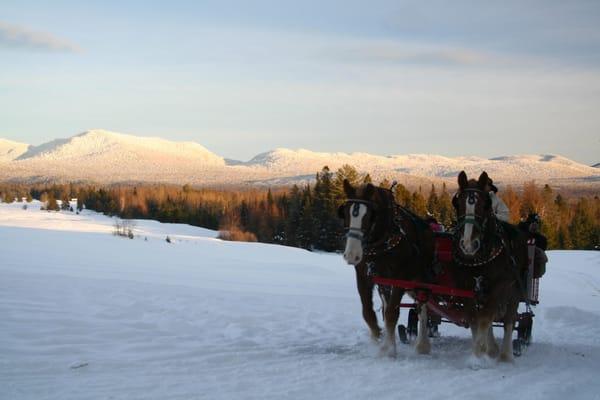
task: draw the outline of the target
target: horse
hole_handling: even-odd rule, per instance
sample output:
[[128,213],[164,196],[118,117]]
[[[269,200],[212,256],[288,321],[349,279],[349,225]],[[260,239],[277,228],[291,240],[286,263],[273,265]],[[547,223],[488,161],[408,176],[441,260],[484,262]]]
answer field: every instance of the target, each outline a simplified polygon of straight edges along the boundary
[[[343,219],[346,230],[346,243],[343,255],[347,263],[355,266],[358,291],[361,299],[363,317],[371,332],[372,338],[379,340],[382,333],[374,310],[372,297],[374,285],[369,277],[374,274],[387,278],[414,280],[425,280],[433,260],[434,244],[433,233],[426,223],[407,210],[397,205],[391,190],[368,184],[355,188],[345,179],[343,185],[347,200],[338,210],[339,217]],[[395,330],[399,315],[400,302],[405,291],[399,288],[378,288],[382,300],[385,334],[380,353],[392,356],[396,356],[396,347]],[[416,344],[416,351],[421,354],[429,353],[431,347],[427,332],[427,304],[419,304],[419,326]]]
[[[487,189],[489,178],[486,172],[482,173],[478,180],[469,179],[463,170],[458,177],[459,189],[452,201],[457,215],[457,223],[454,233],[453,249],[455,262],[463,273],[459,286],[474,289],[477,299],[468,305],[467,310],[469,316],[473,339],[473,354],[480,358],[484,353],[493,358],[499,357],[500,361],[512,361],[513,356],[512,341],[512,333],[517,315],[518,304],[523,295],[520,268],[526,265],[527,249],[524,241],[517,237],[512,239],[503,224],[496,219]],[[494,321],[503,321],[504,333],[501,349],[499,349],[494,337],[492,328]]]

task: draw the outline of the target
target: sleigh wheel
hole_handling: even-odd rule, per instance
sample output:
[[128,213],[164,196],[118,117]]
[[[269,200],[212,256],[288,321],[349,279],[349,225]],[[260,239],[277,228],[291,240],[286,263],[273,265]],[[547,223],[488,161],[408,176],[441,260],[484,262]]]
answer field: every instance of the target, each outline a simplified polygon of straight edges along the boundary
[[533,316],[532,313],[524,313],[520,315],[519,321],[517,327],[518,338],[524,345],[529,345],[531,341],[533,320]]
[[436,338],[440,337],[439,328],[438,330],[439,324],[432,322],[428,327],[428,336],[431,338]]
[[518,339],[514,339],[513,342],[513,355],[516,357],[518,357],[522,355],[522,340]]
[[409,312],[408,316],[407,333],[410,339],[411,338],[416,338],[418,335],[418,315],[415,309],[410,309]]
[[428,336],[431,338],[436,338],[440,337],[439,328],[438,330],[440,323],[441,325],[441,317],[440,317],[436,315],[431,315],[431,313],[428,317]]
[[399,325],[398,327],[398,331],[399,339],[402,343],[407,344],[409,343],[406,327],[403,325]]

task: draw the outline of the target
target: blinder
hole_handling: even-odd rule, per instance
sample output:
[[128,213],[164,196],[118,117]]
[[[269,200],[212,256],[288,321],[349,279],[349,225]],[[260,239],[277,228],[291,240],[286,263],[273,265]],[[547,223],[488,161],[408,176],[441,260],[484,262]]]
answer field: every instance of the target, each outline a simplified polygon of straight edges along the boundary
[[338,207],[337,214],[340,219],[345,219],[345,213],[346,207],[352,207],[352,212],[351,210],[353,216],[358,216],[358,205],[362,204],[366,205],[368,209],[370,209],[373,214],[377,211],[378,205],[374,202],[368,200],[356,199],[348,199],[347,201]]
[[[374,216],[378,207],[376,203],[372,201],[360,199],[349,199],[338,208],[338,217],[341,219],[345,219],[346,207],[349,207],[352,216],[357,217],[359,214],[359,206],[362,204],[366,206],[371,212]],[[371,232],[366,232],[361,229],[353,228],[347,228],[346,237],[356,239],[362,242],[366,242],[366,236]],[[371,230],[375,227],[371,226]]]

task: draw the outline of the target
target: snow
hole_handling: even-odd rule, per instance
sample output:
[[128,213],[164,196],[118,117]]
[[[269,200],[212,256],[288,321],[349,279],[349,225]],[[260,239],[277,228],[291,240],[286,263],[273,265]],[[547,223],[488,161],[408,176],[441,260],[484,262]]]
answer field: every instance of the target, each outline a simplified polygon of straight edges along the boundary
[[8,140],[0,138],[0,163],[4,162],[8,162],[18,158],[18,157],[27,152],[27,151],[30,146],[27,144]]
[[400,182],[414,187],[424,184],[445,182],[453,186],[460,170],[466,170],[469,175],[478,175],[484,170],[499,184],[514,184],[532,180],[555,185],[573,185],[598,186],[600,171],[596,168],[578,163],[561,156],[552,154],[503,156],[490,159],[478,157],[449,157],[427,154],[416,154],[383,156],[364,153],[333,153],[315,152],[304,149],[295,150],[280,148],[260,154],[246,162],[226,159],[193,142],[174,142],[158,138],[142,137],[96,129],[65,139],[57,139],[38,146],[31,146],[0,140],[0,162],[4,162],[0,174],[0,180],[52,178],[68,181],[84,180],[102,182],[118,182],[129,181],[208,185],[272,182],[290,183],[304,180],[307,175],[312,176],[326,164],[333,172],[346,163],[363,172],[369,172],[374,179],[396,179]]
[[[533,345],[511,365],[489,360],[474,360],[470,354],[470,332],[447,323],[440,327],[442,337],[434,340],[431,356],[418,356],[410,346],[400,345],[397,359],[381,358],[362,320],[353,269],[345,264],[340,255],[311,253],[300,249],[255,243],[222,242],[214,237],[216,232],[183,225],[138,221],[134,240],[110,235],[113,219],[93,213],[47,212],[32,204],[24,211],[21,203],[0,205],[0,399],[347,399],[382,398],[467,399],[516,397],[528,399],[600,399],[600,338],[600,252],[550,251],[548,272],[541,282],[541,303],[536,310]],[[171,244],[164,242],[166,233],[175,238]]]

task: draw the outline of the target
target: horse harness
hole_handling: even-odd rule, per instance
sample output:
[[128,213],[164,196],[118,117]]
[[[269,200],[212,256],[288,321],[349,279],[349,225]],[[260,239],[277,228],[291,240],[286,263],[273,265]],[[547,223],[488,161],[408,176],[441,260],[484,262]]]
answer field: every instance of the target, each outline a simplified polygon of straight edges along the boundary
[[[380,239],[369,243],[369,238],[375,230],[376,224],[373,222],[367,232],[360,228],[347,227],[346,238],[352,238],[362,241],[364,248],[364,256],[371,258],[391,251],[398,246],[407,235],[401,224],[403,217],[403,208],[394,202],[386,207],[392,213],[391,233],[385,235]],[[359,214],[359,207],[361,203],[371,209],[374,214],[378,208],[377,203],[368,200],[356,199],[348,199],[345,204],[351,206],[351,210],[352,216],[357,217]]]
[[[508,249],[502,235],[502,229],[500,224],[496,223],[496,230],[494,234],[493,244],[488,253],[484,256],[475,257],[468,261],[461,258],[459,252],[457,243],[460,239],[460,230],[466,223],[471,223],[483,233],[487,228],[490,216],[482,216],[463,214],[457,216],[457,224],[454,228],[453,239],[453,258],[455,262],[461,265],[469,267],[478,267],[489,263],[499,256],[505,248]],[[478,196],[483,198],[487,201],[491,201],[484,190],[473,188],[462,189],[462,191],[467,193],[467,201],[470,205],[474,205]],[[458,192],[453,199],[453,204],[458,198]],[[495,218],[493,212],[491,218]],[[455,208],[458,206],[454,204]]]

